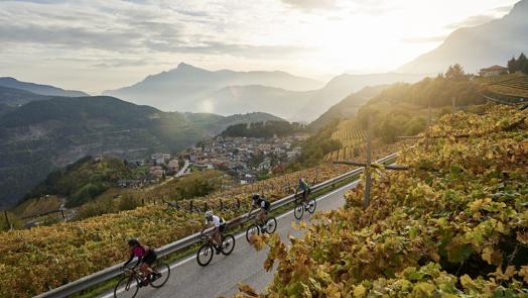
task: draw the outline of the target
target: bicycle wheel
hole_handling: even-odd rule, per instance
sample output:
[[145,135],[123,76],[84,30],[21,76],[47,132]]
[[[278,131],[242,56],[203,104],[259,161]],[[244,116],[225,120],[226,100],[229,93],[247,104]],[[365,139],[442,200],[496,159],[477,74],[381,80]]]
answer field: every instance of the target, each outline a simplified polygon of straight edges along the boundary
[[234,236],[229,234],[230,235],[224,235],[222,241],[221,253],[225,255],[227,255],[231,254],[234,249],[235,245],[235,240]]
[[316,209],[316,200],[314,199],[310,199],[308,202],[307,208],[306,208],[309,213],[314,213]]
[[260,231],[259,230],[259,226],[258,228],[257,224],[253,224],[249,226],[246,231],[246,240],[249,242],[251,242],[251,237],[252,239],[253,235],[259,235]]
[[269,217],[266,222],[265,228],[266,232],[270,234],[274,232],[275,232],[277,226],[277,222],[275,218],[273,217]]
[[204,266],[208,265],[211,261],[214,253],[212,244],[207,243],[203,245],[202,245],[198,251],[197,254],[197,261],[200,266]]
[[120,297],[127,297],[131,298],[135,297],[139,289],[139,281],[136,277],[126,276],[119,280],[119,281],[114,289],[114,296],[115,298]]
[[170,275],[170,266],[164,263],[156,263],[152,268],[154,271],[161,274],[161,277],[159,277],[151,278],[149,282],[151,286],[155,288],[159,288],[165,284],[167,282]]
[[299,220],[302,218],[304,211],[304,205],[301,203],[300,203],[296,205],[294,209],[294,217]]

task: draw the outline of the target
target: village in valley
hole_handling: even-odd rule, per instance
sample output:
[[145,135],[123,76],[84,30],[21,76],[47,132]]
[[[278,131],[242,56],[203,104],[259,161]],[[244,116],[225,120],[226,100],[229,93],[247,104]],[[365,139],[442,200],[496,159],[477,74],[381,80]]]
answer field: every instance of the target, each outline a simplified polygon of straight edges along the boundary
[[306,139],[309,135],[305,133],[298,133],[287,136],[267,138],[243,137],[230,137],[218,136],[210,140],[202,141],[187,149],[177,154],[161,153],[152,154],[149,161],[134,161],[135,164],[149,164],[149,181],[129,180],[120,180],[118,184],[122,187],[136,187],[145,184],[159,182],[167,177],[178,177],[196,171],[207,169],[216,169],[228,173],[238,184],[245,184],[254,182],[262,175],[268,175],[288,162],[296,159],[301,153],[301,147],[296,145],[301,141]]

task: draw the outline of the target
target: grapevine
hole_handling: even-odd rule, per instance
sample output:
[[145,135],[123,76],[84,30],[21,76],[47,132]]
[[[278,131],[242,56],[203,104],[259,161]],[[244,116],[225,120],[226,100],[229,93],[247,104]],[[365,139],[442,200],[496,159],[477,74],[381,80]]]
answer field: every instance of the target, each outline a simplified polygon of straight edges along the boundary
[[[478,116],[462,112],[445,116],[426,133],[430,137],[419,140],[414,148],[402,151],[397,163],[409,165],[410,170],[405,172],[385,172],[381,175],[376,175],[371,192],[371,205],[366,209],[362,208],[363,192],[361,186],[347,193],[345,208],[319,214],[312,225],[304,228],[306,234],[301,238],[291,239],[292,247],[286,247],[276,235],[259,240],[270,246],[270,252],[264,266],[269,270],[278,262],[276,274],[266,293],[258,297],[526,297],[528,293],[528,203],[528,172],[528,129],[527,112],[508,107],[489,106],[484,116]],[[240,289],[245,293],[253,291],[243,284]]]

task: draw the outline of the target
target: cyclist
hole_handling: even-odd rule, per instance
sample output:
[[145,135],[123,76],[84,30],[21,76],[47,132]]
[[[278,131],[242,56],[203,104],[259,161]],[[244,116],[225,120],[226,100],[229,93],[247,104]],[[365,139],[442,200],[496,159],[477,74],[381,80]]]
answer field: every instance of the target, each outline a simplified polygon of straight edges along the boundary
[[226,226],[225,220],[222,218],[213,214],[214,213],[210,210],[205,213],[205,222],[202,228],[201,233],[203,234],[204,230],[209,227],[214,226],[213,232],[211,236],[213,244],[214,245],[216,250],[216,254],[219,254],[221,251],[220,246],[221,248],[221,233],[225,230]]
[[[157,260],[157,255],[153,248],[141,244],[137,239],[133,238],[128,240],[128,245],[130,249],[130,258],[123,264],[122,268],[125,267],[136,257],[138,258],[138,262],[134,265],[133,269],[139,265],[140,272],[142,272],[144,276],[151,276],[151,278],[159,278],[161,275],[161,273],[155,272],[150,266]],[[145,285],[149,281],[146,281],[141,285]]]
[[299,181],[299,185],[298,189],[302,191],[302,198],[305,203],[311,190],[309,184],[303,179],[305,178],[300,178]]
[[248,216],[250,215],[253,208],[254,207],[260,208],[260,210],[256,217],[258,221],[261,228],[263,228],[266,222],[267,217],[267,213],[269,210],[271,205],[269,201],[265,200],[265,198],[256,193],[255,192],[252,196],[252,204],[251,209]]
[[306,205],[306,203],[308,199],[308,195],[310,194],[311,190],[310,185],[306,182],[304,178],[300,178],[299,181],[299,185],[298,190],[301,190],[302,192],[302,198],[303,206],[304,204],[307,211],[308,209],[308,208],[312,206],[312,203]]

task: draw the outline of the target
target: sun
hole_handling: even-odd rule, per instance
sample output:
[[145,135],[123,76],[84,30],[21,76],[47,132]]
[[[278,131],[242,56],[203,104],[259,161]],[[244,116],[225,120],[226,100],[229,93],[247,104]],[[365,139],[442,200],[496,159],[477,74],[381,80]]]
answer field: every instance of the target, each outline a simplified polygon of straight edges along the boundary
[[398,45],[402,39],[401,27],[398,22],[394,22],[387,17],[382,20],[374,18],[356,18],[338,22],[334,22],[321,27],[314,38],[320,41],[317,46],[319,55],[321,60],[335,67],[341,67],[345,69],[389,69],[394,66],[393,57],[401,56]]

